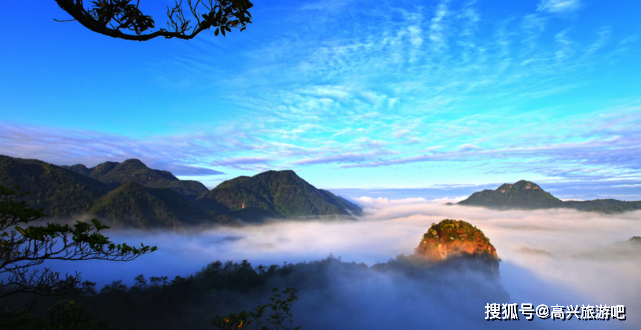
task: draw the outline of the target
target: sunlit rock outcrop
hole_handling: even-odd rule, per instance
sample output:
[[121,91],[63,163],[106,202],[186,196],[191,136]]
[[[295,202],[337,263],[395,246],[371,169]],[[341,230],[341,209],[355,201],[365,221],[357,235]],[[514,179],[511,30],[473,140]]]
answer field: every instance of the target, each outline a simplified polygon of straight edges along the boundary
[[416,254],[432,261],[444,260],[454,256],[461,256],[478,254],[487,255],[492,257],[498,259],[496,250],[481,230],[462,220],[454,220],[446,219],[437,224],[433,224],[424,236],[416,250]]
[[453,264],[462,264],[482,269],[491,273],[498,273],[499,260],[496,250],[489,240],[480,229],[462,220],[457,220],[445,219],[437,224],[433,224],[424,236],[419,245],[415,251],[415,257],[421,259],[432,262],[443,262]]

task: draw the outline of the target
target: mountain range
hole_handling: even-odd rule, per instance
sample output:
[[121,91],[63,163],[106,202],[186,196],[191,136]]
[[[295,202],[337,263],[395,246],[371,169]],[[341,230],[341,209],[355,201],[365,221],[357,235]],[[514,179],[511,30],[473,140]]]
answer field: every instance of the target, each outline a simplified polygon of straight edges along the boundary
[[482,191],[473,193],[470,197],[458,203],[459,205],[478,206],[494,209],[536,209],[569,208],[583,211],[600,212],[609,214],[637,210],[641,210],[641,201],[621,201],[613,199],[600,199],[588,201],[563,201],[555,197],[541,188],[535,183],[528,181],[522,180],[512,184],[504,184],[494,190],[487,189]]
[[267,171],[251,177],[243,176],[222,182],[213,189],[204,193],[193,202],[205,210],[221,212],[243,219],[315,217],[320,215],[329,216],[361,216],[361,210],[358,206],[325,190],[315,188],[290,170],[282,171]]
[[139,160],[131,159],[121,162],[105,162],[91,168],[81,164],[70,166],[58,166],[38,160],[16,158],[0,155],[0,184],[9,187],[19,185],[22,191],[31,193],[21,198],[31,206],[44,209],[51,218],[93,216],[112,224],[146,228],[162,227],[167,228],[208,223],[229,224],[244,222],[260,222],[268,218],[280,219],[329,218],[352,218],[362,215],[360,207],[325,190],[317,189],[291,171],[269,171],[250,177],[243,176],[223,182],[212,190],[207,189],[201,182],[177,179],[171,172],[151,169]]

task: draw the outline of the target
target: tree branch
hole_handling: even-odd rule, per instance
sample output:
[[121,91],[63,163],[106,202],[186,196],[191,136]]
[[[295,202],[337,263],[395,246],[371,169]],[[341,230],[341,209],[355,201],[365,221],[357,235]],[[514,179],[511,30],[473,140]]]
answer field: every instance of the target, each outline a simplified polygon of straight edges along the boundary
[[[29,293],[37,295],[66,295],[80,290],[80,274],[70,275],[66,274],[61,278],[59,272],[53,272],[48,268],[30,271],[30,267],[40,265],[46,260],[66,260],[73,261],[95,259],[117,261],[130,261],[142,255],[155,251],[157,247],[150,247],[143,244],[139,247],[130,246],[124,243],[116,245],[99,232],[110,227],[101,224],[98,220],[92,219],[93,225],[78,221],[73,226],[49,223],[43,226],[30,226],[24,229],[19,226],[38,220],[46,216],[43,209],[35,209],[27,205],[25,201],[17,202],[13,200],[27,194],[20,193],[17,185],[12,189],[0,185],[0,278],[0,298],[3,302],[0,306],[0,318],[13,315],[21,310],[12,307],[11,297],[19,293]],[[16,230],[9,230],[12,226]]]
[[[241,32],[246,28],[246,24],[251,23],[251,16],[248,10],[254,5],[248,0],[216,0],[216,4],[211,0],[208,6],[199,0],[194,7],[188,0],[190,9],[198,24],[192,28],[189,24],[190,20],[185,19],[182,9],[182,0],[178,1],[172,10],[168,6],[169,30],[162,29],[146,34],[140,34],[149,27],[154,28],[154,22],[150,16],[142,15],[138,8],[139,2],[135,5],[129,5],[129,0],[103,0],[94,3],[93,9],[89,11],[85,9],[82,0],[56,0],[57,4],[83,26],[94,32],[115,38],[136,41],[146,41],[157,37],[172,38],[187,40],[192,39],[201,32],[215,26],[217,36],[219,30],[224,36],[226,31],[230,32],[232,28],[238,28]],[[200,3],[207,9],[209,13],[201,14],[197,9]],[[120,24],[111,28],[107,26],[113,20]],[[124,33],[120,29],[134,30],[135,34]],[[192,33],[187,33],[190,29]]]

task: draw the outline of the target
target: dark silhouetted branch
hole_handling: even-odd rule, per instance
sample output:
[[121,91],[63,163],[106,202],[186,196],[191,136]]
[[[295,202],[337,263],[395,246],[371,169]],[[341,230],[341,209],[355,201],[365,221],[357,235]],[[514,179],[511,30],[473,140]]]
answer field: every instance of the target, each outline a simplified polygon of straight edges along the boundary
[[[203,31],[215,27],[215,36],[222,32],[223,36],[233,28],[243,31],[251,21],[251,14],[247,11],[254,5],[248,0],[212,0],[204,1],[198,0],[194,3],[188,0],[189,11],[197,23],[191,26],[192,19],[187,19],[184,14],[182,0],[176,1],[173,7],[168,6],[167,11],[168,21],[168,29],[161,28],[151,33],[142,34],[146,31],[155,27],[155,23],[151,16],[145,15],[139,10],[140,0],[135,5],[130,4],[131,0],[110,0],[92,1],[91,8],[86,8],[82,0],[55,0],[62,10],[68,13],[77,21],[85,27],[92,31],[115,38],[137,41],[146,41],[157,37],[185,39],[191,39]],[[200,6],[207,10],[204,14],[199,11]],[[133,35],[122,31],[127,30],[133,31]]]

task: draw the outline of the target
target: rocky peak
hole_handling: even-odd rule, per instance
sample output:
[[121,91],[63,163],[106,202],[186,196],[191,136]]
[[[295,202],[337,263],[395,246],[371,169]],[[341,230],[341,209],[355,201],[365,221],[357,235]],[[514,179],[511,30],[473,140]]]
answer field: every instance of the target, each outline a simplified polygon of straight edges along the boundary
[[513,184],[510,184],[506,183],[497,188],[496,191],[503,193],[510,192],[508,191],[523,190],[540,190],[541,188],[535,183],[529,181],[523,180],[521,180]]
[[438,261],[457,256],[463,256],[478,255],[498,260],[496,250],[481,230],[470,224],[462,220],[456,220],[446,219],[436,224],[434,223],[424,236],[419,245],[414,253],[418,256],[431,261]]

